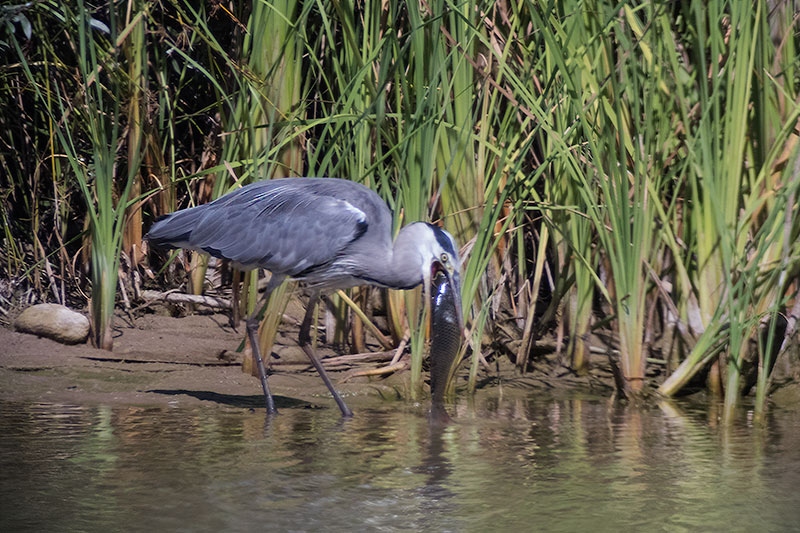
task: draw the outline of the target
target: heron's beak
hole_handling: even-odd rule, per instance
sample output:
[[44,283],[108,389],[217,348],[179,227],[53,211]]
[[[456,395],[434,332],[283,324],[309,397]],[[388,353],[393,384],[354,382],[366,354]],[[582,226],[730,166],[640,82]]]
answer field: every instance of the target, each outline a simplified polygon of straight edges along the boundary
[[447,277],[448,282],[454,290],[456,295],[455,302],[456,311],[459,329],[463,336],[464,328],[464,322],[462,306],[460,273],[457,265],[454,265],[452,261],[447,264],[444,264],[438,261],[433,261],[429,274],[432,277],[426,281],[426,285],[430,286],[430,280],[435,277],[435,273],[440,271],[444,273]]

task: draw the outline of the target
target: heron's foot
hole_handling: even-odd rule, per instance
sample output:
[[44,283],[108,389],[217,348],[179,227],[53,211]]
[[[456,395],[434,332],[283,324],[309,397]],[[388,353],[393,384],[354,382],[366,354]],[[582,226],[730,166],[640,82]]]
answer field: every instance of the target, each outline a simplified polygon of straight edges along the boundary
[[301,347],[307,355],[333,397],[341,411],[342,417],[348,418],[353,416],[353,412],[346,404],[334,387],[315,352],[309,343],[301,343]]
[[343,417],[348,418],[353,416],[353,412],[349,408],[335,389],[312,346],[310,332],[314,309],[319,299],[319,292],[312,292],[307,305],[305,316],[301,324],[298,339],[298,343],[308,357],[327,387],[339,407]]
[[[266,414],[269,416],[275,416],[279,414],[279,413],[274,403],[274,400],[267,387],[265,395],[265,400]],[[262,390],[264,386],[264,383],[262,383]]]
[[252,316],[246,322],[246,326],[248,337],[250,341],[251,349],[257,365],[263,393],[264,393],[266,410],[268,415],[278,415],[267,381],[267,375],[260,352],[257,335],[258,327],[258,322],[256,318]]

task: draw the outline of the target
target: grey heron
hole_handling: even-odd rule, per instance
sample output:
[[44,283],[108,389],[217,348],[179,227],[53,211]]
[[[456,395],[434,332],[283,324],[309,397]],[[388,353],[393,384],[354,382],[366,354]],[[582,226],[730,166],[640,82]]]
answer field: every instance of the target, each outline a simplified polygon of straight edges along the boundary
[[[266,303],[272,291],[287,277],[304,282],[311,292],[297,341],[327,386],[344,416],[351,416],[352,412],[334,388],[311,345],[310,332],[313,310],[322,292],[368,284],[395,289],[410,289],[422,283],[429,287],[433,273],[444,272],[457,293],[459,325],[463,323],[460,300],[459,254],[457,244],[450,234],[437,226],[418,221],[403,227],[392,242],[392,215],[386,203],[370,188],[352,181],[333,178],[282,178],[257,182],[235,190],[207,204],[182,210],[166,215],[155,222],[146,237],[151,244],[162,247],[187,248],[206,252],[215,257],[227,259],[245,269],[264,268],[272,273],[262,300]],[[268,414],[276,413],[257,339],[258,316],[264,304],[260,304],[246,320],[246,330],[257,363]]]

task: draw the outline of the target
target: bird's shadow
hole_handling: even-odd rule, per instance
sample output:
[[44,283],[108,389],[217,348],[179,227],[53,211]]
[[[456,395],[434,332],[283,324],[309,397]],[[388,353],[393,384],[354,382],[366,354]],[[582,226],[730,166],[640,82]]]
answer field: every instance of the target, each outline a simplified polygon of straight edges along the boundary
[[[158,389],[154,390],[148,390],[144,392],[174,396],[183,395],[190,396],[201,400],[214,402],[218,404],[232,407],[253,409],[260,408],[265,408],[265,401],[263,395],[245,395],[223,394],[210,391],[202,391],[179,389]],[[279,396],[273,396],[276,408],[317,408],[318,406],[308,402],[294,398]]]

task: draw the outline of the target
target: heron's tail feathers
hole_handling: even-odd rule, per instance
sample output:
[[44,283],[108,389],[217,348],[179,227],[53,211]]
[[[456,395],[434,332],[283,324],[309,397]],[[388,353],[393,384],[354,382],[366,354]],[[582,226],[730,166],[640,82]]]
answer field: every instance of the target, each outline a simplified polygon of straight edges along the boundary
[[151,227],[149,231],[145,237],[151,245],[167,248],[180,248],[184,247],[188,248],[192,247],[190,243],[192,230],[196,227],[204,215],[204,213],[196,208],[192,208],[172,213],[159,217]]

